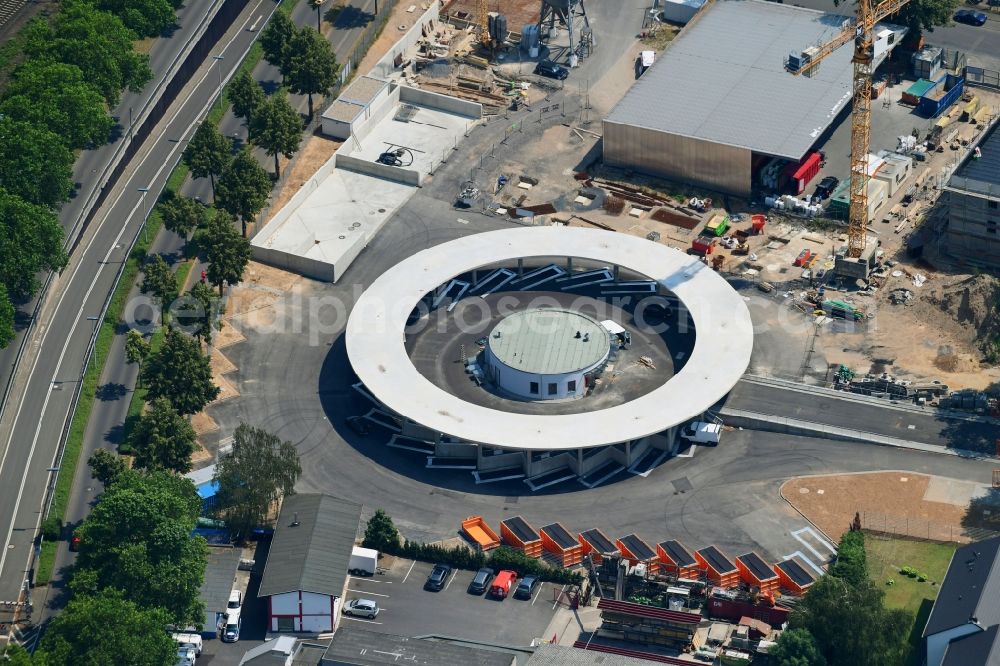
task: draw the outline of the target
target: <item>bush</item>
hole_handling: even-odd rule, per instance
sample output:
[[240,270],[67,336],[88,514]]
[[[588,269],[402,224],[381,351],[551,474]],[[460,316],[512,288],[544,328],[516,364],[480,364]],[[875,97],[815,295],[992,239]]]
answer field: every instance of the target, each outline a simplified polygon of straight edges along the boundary
[[395,555],[399,547],[399,535],[392,520],[382,509],[378,509],[367,523],[362,546]]
[[56,541],[60,539],[63,525],[61,518],[53,513],[41,523],[41,535],[45,541]]

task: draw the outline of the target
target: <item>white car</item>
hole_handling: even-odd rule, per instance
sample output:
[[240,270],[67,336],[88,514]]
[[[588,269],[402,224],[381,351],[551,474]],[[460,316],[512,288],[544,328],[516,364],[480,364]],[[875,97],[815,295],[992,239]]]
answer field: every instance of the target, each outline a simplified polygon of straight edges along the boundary
[[376,602],[371,600],[363,599],[352,599],[344,607],[343,613],[347,615],[365,617],[369,619],[374,619],[379,614],[380,610]]
[[200,634],[192,632],[181,632],[172,634],[172,638],[178,643],[180,648],[190,647],[194,649],[196,655],[201,655],[203,646],[202,638]]
[[235,609],[237,610],[241,608],[242,602],[242,593],[238,590],[232,590],[227,604],[227,609],[231,610]]
[[191,647],[180,647],[177,651],[177,666],[193,666],[196,662],[197,654],[195,649]]

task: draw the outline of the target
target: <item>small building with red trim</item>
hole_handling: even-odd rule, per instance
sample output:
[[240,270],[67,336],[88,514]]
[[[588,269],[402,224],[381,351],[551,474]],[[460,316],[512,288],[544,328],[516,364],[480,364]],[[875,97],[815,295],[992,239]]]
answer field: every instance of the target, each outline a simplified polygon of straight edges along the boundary
[[761,594],[773,594],[778,592],[780,584],[779,577],[761,556],[752,551],[736,557],[736,565],[740,575],[740,580],[752,587],[758,588]]
[[731,588],[739,585],[739,572],[735,565],[715,546],[709,546],[695,552],[694,556],[709,582],[723,588]]
[[324,494],[295,494],[284,499],[272,540],[257,598],[268,598],[268,632],[323,634],[335,630],[340,615],[348,574],[349,563],[361,516],[361,505]]

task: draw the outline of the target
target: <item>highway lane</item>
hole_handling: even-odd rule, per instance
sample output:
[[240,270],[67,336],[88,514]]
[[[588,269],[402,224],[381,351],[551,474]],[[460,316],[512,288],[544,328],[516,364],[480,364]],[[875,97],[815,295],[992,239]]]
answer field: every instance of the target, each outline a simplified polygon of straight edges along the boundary
[[[0,515],[4,516],[0,554],[0,599],[8,600],[16,598],[25,574],[46,488],[53,479],[52,469],[58,464],[57,447],[70,414],[72,399],[96,324],[108,298],[118,278],[119,269],[141,227],[144,208],[138,188],[149,187],[150,204],[162,188],[197,120],[201,118],[218,92],[218,77],[211,59],[201,67],[133,163],[133,168],[111,194],[82,240],[67,269],[54,282],[52,295],[59,294],[50,319],[44,323],[38,349],[28,370],[28,382],[16,401],[12,399],[13,421],[2,442],[5,451],[0,461]],[[276,6],[269,0],[250,2],[223,41],[223,76],[228,79],[257,34],[245,30],[258,15],[271,13]]]
[[[209,17],[213,15],[224,0],[199,0],[188,3],[177,10],[177,27],[168,35],[154,41],[149,51],[150,65],[154,76],[140,92],[125,91],[119,104],[111,113],[120,123],[114,130],[114,139],[106,144],[80,152],[73,168],[73,180],[78,186],[73,198],[62,206],[59,212],[60,222],[68,236],[85,214],[95,190],[99,190],[103,173],[118,150],[129,141],[129,115],[137,125],[143,108],[154,95],[158,95],[176,69],[170,65],[187,48],[193,37],[199,35]],[[28,332],[25,327],[37,303],[33,300],[19,308],[19,332],[14,341],[0,352],[0,405],[24,337]]]

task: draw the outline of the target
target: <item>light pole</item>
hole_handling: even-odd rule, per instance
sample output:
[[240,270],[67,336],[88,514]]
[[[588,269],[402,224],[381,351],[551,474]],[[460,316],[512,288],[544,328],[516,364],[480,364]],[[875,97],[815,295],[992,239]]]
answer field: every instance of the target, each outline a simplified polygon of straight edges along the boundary
[[214,55],[213,58],[217,65],[218,81],[218,87],[221,92],[222,86],[222,80],[221,63],[224,59],[224,56],[220,55]]
[[146,207],[145,200],[146,195],[149,189],[148,187],[138,188],[138,190],[141,194],[141,200],[143,207],[143,220],[142,225],[144,242],[148,243],[147,227],[148,211]]
[[129,141],[130,143],[134,140],[133,125],[133,109],[131,105],[129,108]]

